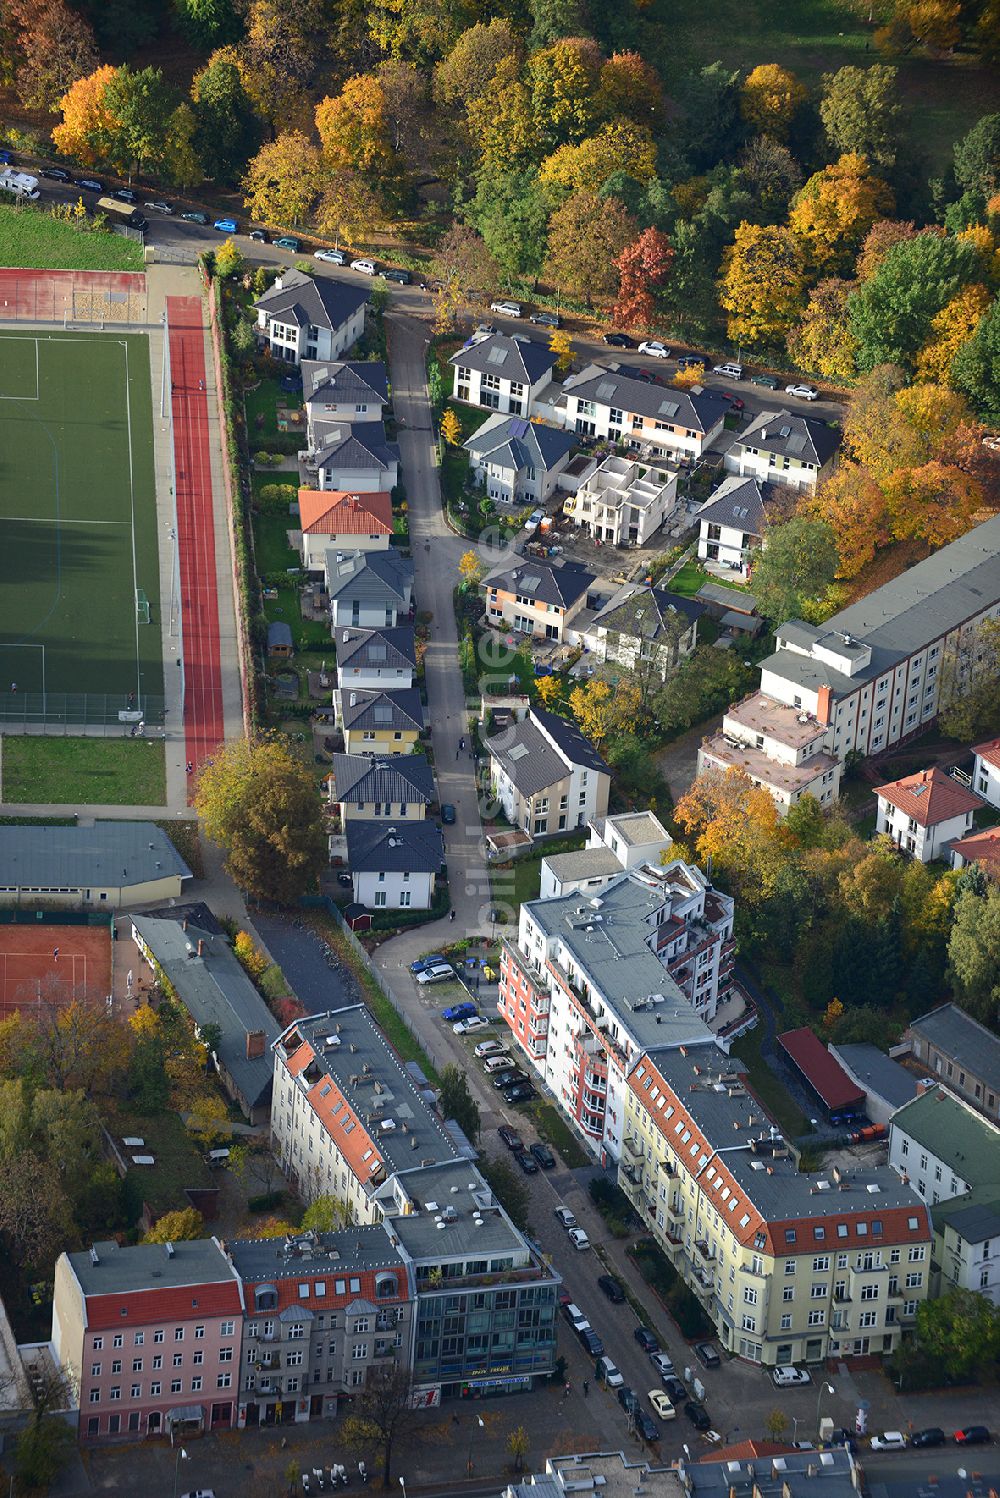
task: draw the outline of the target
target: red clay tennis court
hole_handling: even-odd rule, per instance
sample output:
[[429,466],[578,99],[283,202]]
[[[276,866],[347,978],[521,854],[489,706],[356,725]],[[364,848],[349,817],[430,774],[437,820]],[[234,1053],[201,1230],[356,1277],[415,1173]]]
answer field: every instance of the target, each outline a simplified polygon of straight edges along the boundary
[[145,272],[121,272],[11,268],[0,268],[0,321],[144,323],[146,319],[147,293]]
[[27,1012],[40,997],[50,1003],[64,1001],[83,995],[104,998],[112,992],[112,947],[109,926],[30,924],[0,924],[0,1015],[19,1009]]

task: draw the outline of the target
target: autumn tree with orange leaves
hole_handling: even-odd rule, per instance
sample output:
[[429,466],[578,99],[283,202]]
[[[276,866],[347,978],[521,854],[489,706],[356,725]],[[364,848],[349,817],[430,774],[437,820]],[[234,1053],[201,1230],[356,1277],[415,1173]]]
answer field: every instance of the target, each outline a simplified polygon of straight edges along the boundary
[[73,83],[59,102],[63,120],[52,130],[52,139],[59,151],[89,166],[96,164],[103,156],[106,142],[117,128],[117,121],[108,113],[105,103],[105,93],[117,70],[109,65],[104,65]]
[[626,328],[650,328],[653,324],[655,308],[654,292],[666,281],[674,255],[668,236],[655,228],[649,228],[623,250],[614,263],[619,273],[618,297],[611,315],[616,325]]

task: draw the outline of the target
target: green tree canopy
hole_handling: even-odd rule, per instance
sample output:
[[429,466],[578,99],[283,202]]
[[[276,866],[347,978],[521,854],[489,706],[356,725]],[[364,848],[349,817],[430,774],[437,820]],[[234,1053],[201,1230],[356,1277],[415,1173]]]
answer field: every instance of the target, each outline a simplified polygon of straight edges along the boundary
[[939,1297],[921,1302],[917,1312],[916,1339],[922,1350],[937,1366],[941,1374],[953,1381],[963,1381],[994,1366],[1000,1353],[1000,1308],[983,1295],[971,1290],[956,1288]]
[[471,1095],[466,1074],[457,1065],[449,1064],[441,1072],[439,1106],[443,1117],[455,1120],[469,1139],[474,1144],[478,1141],[481,1124],[479,1107]]
[[775,624],[801,616],[811,602],[820,598],[833,582],[838,562],[836,543],[831,528],[824,521],[796,515],[784,524],[768,527],[766,546],[756,555],[752,577],[753,590],[763,615]]
[[981,1022],[992,1023],[995,1019],[1000,998],[1000,887],[991,882],[982,896],[969,887],[961,889],[954,907],[954,919],[948,943],[949,968],[959,1004]]
[[835,73],[823,75],[819,113],[827,138],[835,154],[855,153],[863,155],[875,166],[888,169],[894,166],[899,148],[900,117],[901,109],[896,90],[896,68],[878,64],[867,68],[845,66]]
[[107,115],[116,122],[116,127],[110,134],[102,154],[115,166],[123,171],[131,167],[137,170],[160,163],[165,154],[169,121],[177,100],[175,90],[166,83],[160,70],[153,67],[134,70],[126,64],[116,70],[106,86],[102,102]]
[[976,248],[971,243],[931,230],[892,246],[873,275],[849,295],[848,316],[852,333],[857,342],[857,367],[868,371],[880,364],[896,364],[911,370],[917,353],[930,337],[932,319],[966,285],[980,276],[980,261]]
[[234,56],[226,52],[218,52],[194,78],[191,93],[196,123],[194,146],[207,176],[222,182],[233,182],[257,150],[262,137],[261,125],[243,83],[241,73]]
[[980,321],[971,338],[956,352],[951,365],[951,383],[964,394],[983,420],[993,425],[1000,425],[1000,299],[996,299]]
[[1000,112],[982,117],[954,147],[954,167],[956,179],[966,189],[976,193],[987,200],[1000,190]]

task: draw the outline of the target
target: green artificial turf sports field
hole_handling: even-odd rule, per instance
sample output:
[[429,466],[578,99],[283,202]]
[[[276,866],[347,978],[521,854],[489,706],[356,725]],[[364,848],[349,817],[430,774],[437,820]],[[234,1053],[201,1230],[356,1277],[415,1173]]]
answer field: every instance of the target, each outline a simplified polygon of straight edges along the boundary
[[[163,691],[149,353],[144,336],[89,332],[45,333],[0,330],[0,626],[0,723],[25,713],[34,719],[40,707],[49,718],[67,711],[66,721],[97,721],[101,715],[92,702],[85,712],[79,694],[108,694],[112,709],[162,700]],[[139,622],[136,589],[148,598],[150,623]]]

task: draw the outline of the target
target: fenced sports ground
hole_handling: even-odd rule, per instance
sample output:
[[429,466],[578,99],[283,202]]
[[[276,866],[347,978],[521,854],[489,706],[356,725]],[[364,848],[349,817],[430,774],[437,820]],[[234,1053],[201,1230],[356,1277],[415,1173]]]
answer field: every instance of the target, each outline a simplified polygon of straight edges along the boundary
[[163,681],[149,350],[145,335],[82,329],[44,332],[0,325],[0,731],[19,731],[44,723],[79,725],[117,722],[119,712],[134,712],[152,723],[163,721]]
[[112,994],[112,930],[108,925],[46,924],[0,924],[0,1019],[17,1009],[29,1014],[34,1006],[60,1007],[75,999],[103,999]]

